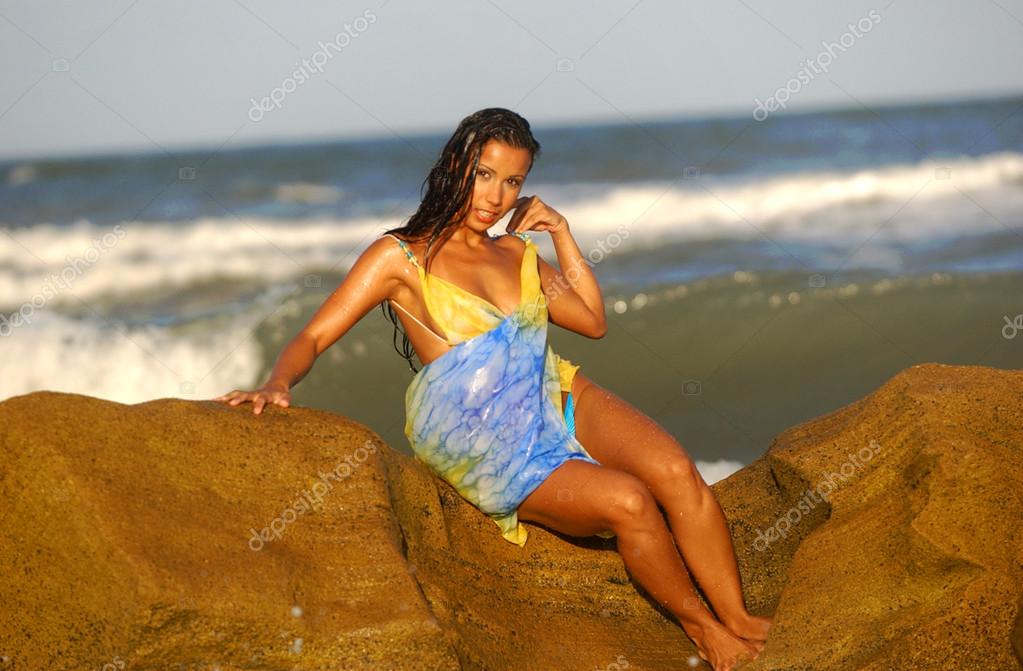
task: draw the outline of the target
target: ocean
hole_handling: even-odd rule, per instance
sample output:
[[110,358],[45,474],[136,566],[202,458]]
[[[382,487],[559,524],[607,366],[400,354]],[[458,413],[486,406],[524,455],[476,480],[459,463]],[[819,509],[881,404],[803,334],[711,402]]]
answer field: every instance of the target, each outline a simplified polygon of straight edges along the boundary
[[[761,455],[782,430],[857,401],[905,367],[926,362],[1020,368],[1023,345],[1023,97],[771,115],[759,122],[750,115],[551,128],[533,125],[543,150],[521,193],[537,195],[566,217],[602,286],[610,326],[606,337],[594,340],[551,326],[551,344],[585,374],[661,423],[697,461],[708,482],[718,480]],[[445,141],[448,134],[184,152],[15,160],[0,165],[0,399],[43,389],[81,393],[130,404],[165,397],[204,399],[263,382],[282,346],[305,324],[365,247],[385,229],[400,225],[416,210],[423,180]],[[394,348],[393,327],[378,307],[318,359],[310,374],[293,389],[294,403],[345,415],[369,427],[406,455],[403,396],[412,373]],[[532,233],[545,259],[557,262],[548,233]],[[507,216],[491,230],[503,234]]]

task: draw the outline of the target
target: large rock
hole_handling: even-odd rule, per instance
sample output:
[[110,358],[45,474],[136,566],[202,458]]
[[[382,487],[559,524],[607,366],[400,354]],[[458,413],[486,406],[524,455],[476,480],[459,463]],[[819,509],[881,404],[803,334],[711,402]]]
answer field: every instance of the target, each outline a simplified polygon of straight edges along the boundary
[[[928,364],[905,369],[866,398],[780,434],[766,454],[716,489],[733,526],[743,575],[749,577],[752,601],[775,613],[775,624],[764,655],[747,669],[823,670],[846,669],[873,671],[937,669],[1004,670],[1023,668],[1009,641],[1023,587],[1023,371]],[[828,481],[838,485],[823,504],[812,505],[807,490],[828,491]],[[784,529],[791,519],[791,529],[776,541],[757,540],[766,529]]]
[[[0,568],[0,669],[544,669],[681,669],[694,650],[678,625],[631,582],[611,539],[573,539],[533,526],[524,549],[502,540],[495,525],[417,462],[384,445],[370,429],[340,416],[308,409],[271,407],[257,418],[248,407],[166,399],[128,406],[75,394],[39,392],[0,402]],[[745,669],[1020,669],[1020,597],[1023,592],[1023,372],[927,364],[906,369],[863,400],[780,434],[764,456],[714,487],[730,521],[750,610],[775,616],[775,628],[762,656]]]

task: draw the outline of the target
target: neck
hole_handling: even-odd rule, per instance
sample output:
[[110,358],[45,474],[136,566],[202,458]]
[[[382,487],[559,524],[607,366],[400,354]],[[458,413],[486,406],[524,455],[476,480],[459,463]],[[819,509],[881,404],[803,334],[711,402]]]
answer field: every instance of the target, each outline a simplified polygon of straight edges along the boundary
[[449,241],[462,245],[469,249],[477,249],[490,244],[492,239],[488,231],[478,231],[471,228],[463,223],[457,227],[450,237]]

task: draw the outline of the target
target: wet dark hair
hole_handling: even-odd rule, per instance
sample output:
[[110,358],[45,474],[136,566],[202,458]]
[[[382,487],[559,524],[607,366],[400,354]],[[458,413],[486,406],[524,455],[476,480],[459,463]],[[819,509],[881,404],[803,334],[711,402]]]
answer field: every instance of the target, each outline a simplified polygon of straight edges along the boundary
[[[540,145],[534,137],[527,120],[512,110],[496,107],[482,109],[462,119],[442,151],[421,187],[421,202],[417,210],[404,225],[387,231],[406,241],[428,240],[423,264],[427,273],[436,252],[450,237],[470,206],[480,156],[488,140],[497,140],[514,147],[529,150],[531,157],[527,175],[541,151]],[[419,372],[412,363],[414,350],[389,301],[381,302],[381,308],[394,325],[394,347],[408,362],[413,373]],[[398,349],[397,336],[400,329],[403,338],[402,349]]]

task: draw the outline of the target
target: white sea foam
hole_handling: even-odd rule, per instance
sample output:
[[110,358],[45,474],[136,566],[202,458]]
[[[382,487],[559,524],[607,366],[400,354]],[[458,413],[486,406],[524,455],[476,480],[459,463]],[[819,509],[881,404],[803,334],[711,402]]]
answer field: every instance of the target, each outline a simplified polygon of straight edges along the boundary
[[[755,238],[768,232],[773,238],[856,244],[869,237],[875,240],[919,240],[941,235],[1005,228],[1007,218],[1023,212],[1023,155],[1005,152],[974,158],[960,158],[846,172],[793,173],[755,180],[715,179],[712,175],[674,184],[533,186],[527,191],[540,194],[567,217],[584,252],[617,231],[629,231],[621,251],[663,240],[727,236]],[[400,225],[401,217],[283,220],[237,217],[203,218],[188,222],[123,222],[117,225],[125,234],[68,284],[78,298],[183,288],[195,283],[231,278],[279,281],[329,269],[344,272],[382,231]],[[0,308],[9,312],[41,292],[114,228],[81,221],[70,227],[47,224],[8,230],[0,238]],[[862,250],[857,260],[881,259],[892,251],[881,247]],[[549,255],[551,246],[545,235],[535,235],[542,252]],[[300,187],[303,197],[334,197]],[[491,230],[503,233],[509,214]],[[58,302],[68,289],[56,292]]]
[[701,475],[707,484],[713,484],[728,477],[745,466],[740,462],[732,460],[719,460],[711,462],[697,460],[696,465]]
[[[765,231],[797,239],[845,239],[875,232],[882,218],[903,214],[905,219],[915,212],[910,226],[893,227],[905,239],[917,239],[963,227],[964,223],[949,212],[950,205],[962,212],[979,214],[997,204],[1019,207],[1023,202],[1023,154],[1002,152],[974,158],[964,157],[850,171],[834,170],[783,174],[759,179],[741,178],[716,179],[712,174],[681,181],[674,187],[663,184],[596,189],[601,195],[562,210],[575,229],[597,237],[623,225],[640,240],[646,237],[712,237],[732,234],[752,238]],[[967,197],[977,193],[988,194],[980,205]],[[1000,225],[994,220],[985,225],[993,230]],[[813,215],[828,214],[825,223]]]
[[157,398],[172,397],[191,399],[212,398],[241,385],[256,383],[262,352],[251,332],[260,315],[237,316],[220,328],[191,332],[180,332],[156,326],[130,328],[101,321],[71,319],[53,311],[41,311],[33,323],[15,329],[0,340],[0,399],[42,389],[84,394],[124,403],[134,403]]

